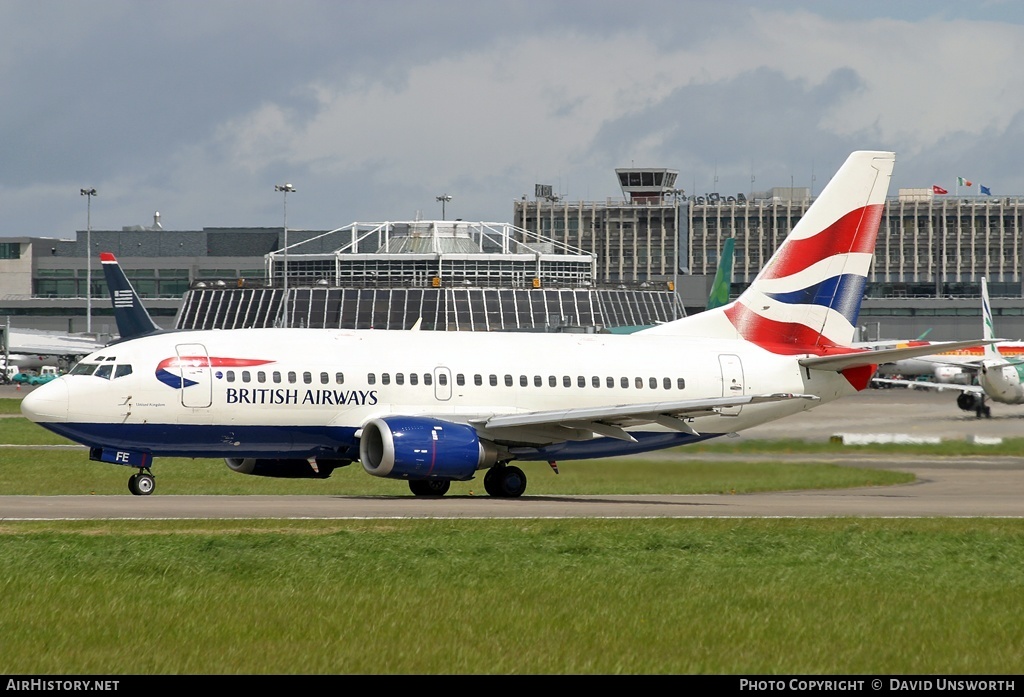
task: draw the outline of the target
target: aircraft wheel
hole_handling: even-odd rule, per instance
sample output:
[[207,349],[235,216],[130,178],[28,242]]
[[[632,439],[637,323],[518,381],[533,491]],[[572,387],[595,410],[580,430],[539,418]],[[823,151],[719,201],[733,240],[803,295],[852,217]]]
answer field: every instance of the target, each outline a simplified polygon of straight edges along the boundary
[[411,492],[415,495],[421,497],[439,497],[443,496],[449,491],[451,483],[449,480],[427,479],[429,480],[410,480],[409,485]]
[[526,475],[520,468],[513,466],[503,468],[497,481],[500,496],[512,498],[521,496],[525,492],[527,483]]
[[501,497],[502,493],[500,487],[501,472],[505,469],[505,465],[496,465],[488,469],[484,477],[484,487],[487,494],[493,497]]
[[155,487],[155,478],[150,474],[141,472],[131,476],[129,480],[129,489],[132,494],[142,496],[150,495],[153,491]]

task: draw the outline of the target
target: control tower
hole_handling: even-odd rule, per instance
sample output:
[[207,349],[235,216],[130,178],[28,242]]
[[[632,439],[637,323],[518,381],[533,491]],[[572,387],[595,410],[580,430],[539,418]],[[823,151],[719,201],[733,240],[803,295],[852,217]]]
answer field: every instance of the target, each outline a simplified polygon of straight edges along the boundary
[[660,202],[668,195],[675,193],[675,184],[678,174],[677,170],[661,168],[616,168],[616,172],[623,194],[632,203],[653,202]]

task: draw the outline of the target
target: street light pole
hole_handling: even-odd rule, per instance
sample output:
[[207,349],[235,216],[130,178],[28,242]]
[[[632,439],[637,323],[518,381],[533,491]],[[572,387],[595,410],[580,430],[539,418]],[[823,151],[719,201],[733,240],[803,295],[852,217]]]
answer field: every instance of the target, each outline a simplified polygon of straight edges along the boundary
[[283,300],[282,300],[284,311],[283,325],[286,329],[289,325],[288,288],[288,238],[287,215],[287,193],[297,191],[289,182],[282,185],[275,185],[275,191],[283,192],[284,206],[283,232],[284,238],[283,271]]
[[96,188],[81,188],[79,194],[87,197],[87,249],[86,253],[87,263],[87,275],[86,300],[87,320],[86,333],[92,333],[91,320],[91,258],[92,254],[91,243],[91,198],[97,194]]
[[442,220],[445,220],[445,206],[446,202],[452,201],[452,196],[445,194],[436,197],[437,201],[442,203]]

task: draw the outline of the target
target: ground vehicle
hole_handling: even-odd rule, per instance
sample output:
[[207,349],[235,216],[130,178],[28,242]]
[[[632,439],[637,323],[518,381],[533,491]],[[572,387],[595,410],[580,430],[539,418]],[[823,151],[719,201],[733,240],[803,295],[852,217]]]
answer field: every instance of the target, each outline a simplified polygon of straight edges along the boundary
[[19,368],[13,365],[9,366],[3,364],[0,371],[0,384],[11,384],[14,382],[15,376],[19,374]]
[[36,385],[42,385],[55,379],[61,375],[60,370],[55,366],[42,366],[38,373],[32,371],[18,372],[12,377],[12,381],[19,384]]

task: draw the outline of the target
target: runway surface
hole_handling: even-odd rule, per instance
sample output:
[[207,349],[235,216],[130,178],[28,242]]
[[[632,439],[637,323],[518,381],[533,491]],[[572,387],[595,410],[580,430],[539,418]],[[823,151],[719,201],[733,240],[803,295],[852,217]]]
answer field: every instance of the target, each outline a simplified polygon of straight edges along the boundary
[[[542,518],[835,517],[1024,517],[1024,456],[989,456],[980,444],[977,455],[966,458],[893,458],[850,451],[811,459],[912,472],[918,480],[911,484],[895,486],[819,491],[803,491],[737,495],[525,496],[518,499],[496,499],[486,496],[452,496],[424,500],[410,495],[390,497],[304,496],[54,496],[48,497],[0,496],[0,520],[51,519],[239,519],[454,518],[459,519]],[[955,407],[955,393],[894,389],[872,390],[743,433],[744,440],[794,438],[816,441],[827,440],[841,433],[899,435],[963,440],[977,435],[986,438],[1016,438],[1024,435],[1024,408],[994,404],[992,419],[980,419]],[[683,449],[649,455],[653,457],[695,458]]]

